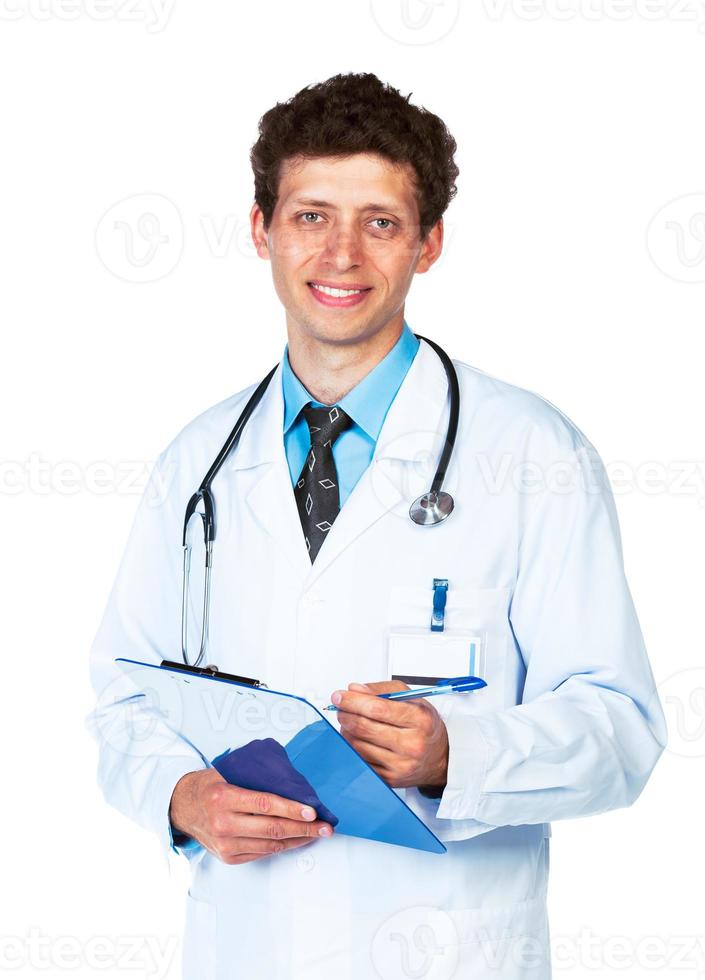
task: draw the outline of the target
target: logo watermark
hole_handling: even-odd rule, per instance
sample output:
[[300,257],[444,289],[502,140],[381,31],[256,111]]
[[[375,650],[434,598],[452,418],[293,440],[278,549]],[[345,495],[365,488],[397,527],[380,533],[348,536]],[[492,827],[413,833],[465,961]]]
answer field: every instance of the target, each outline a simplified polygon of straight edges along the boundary
[[137,283],[154,282],[167,276],[178,265],[183,249],[183,224],[180,211],[172,201],[160,194],[142,194],[124,198],[108,209],[100,220],[95,233],[96,252],[108,271],[122,280]]
[[705,283],[705,193],[694,193],[674,199],[662,207],[652,218],[647,231],[647,244],[649,255],[656,266],[663,274],[676,281],[686,283]]
[[454,28],[459,17],[460,0],[370,0],[370,11],[372,19],[378,28],[386,37],[400,44],[415,46],[426,45],[438,42],[447,36]]
[[674,754],[687,758],[702,758],[705,754],[705,667],[691,667],[676,672],[658,684],[656,695],[660,699],[667,721],[669,736],[667,750]]

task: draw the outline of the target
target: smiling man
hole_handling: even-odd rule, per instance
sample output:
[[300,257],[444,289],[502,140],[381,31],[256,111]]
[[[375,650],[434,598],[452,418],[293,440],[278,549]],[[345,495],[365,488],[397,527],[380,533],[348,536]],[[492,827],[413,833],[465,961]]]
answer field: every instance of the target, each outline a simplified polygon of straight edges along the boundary
[[[145,492],[91,657],[94,687],[108,693],[90,719],[100,745],[99,777],[107,800],[159,836],[167,853],[184,855],[192,869],[183,960],[186,980],[330,980],[458,977],[547,980],[551,975],[546,897],[551,821],[628,806],[639,796],[666,742],[664,721],[623,567],[618,521],[606,474],[594,447],[567,417],[541,398],[453,359],[461,398],[456,443],[443,483],[456,505],[438,524],[410,521],[409,505],[430,488],[451,422],[450,374],[433,342],[415,334],[404,316],[413,276],[429,271],[442,252],[444,212],[455,193],[455,143],[441,119],[370,74],[349,74],[307,87],[263,115],[251,157],[256,183],[250,225],[258,256],[271,263],[274,286],[284,309],[287,345],[234,450],[212,485],[219,514],[208,658],[224,671],[266,679],[269,687],[338,706],[324,715],[446,847],[442,855],[346,835],[303,800],[246,788],[245,764],[225,781],[204,752],[178,733],[175,718],[121,687],[115,657],[157,664],[178,649],[183,511],[258,384],[214,406],[187,425],[159,456],[153,477],[169,487],[160,507]],[[395,701],[377,695],[460,674],[479,674],[487,686],[471,693]]]

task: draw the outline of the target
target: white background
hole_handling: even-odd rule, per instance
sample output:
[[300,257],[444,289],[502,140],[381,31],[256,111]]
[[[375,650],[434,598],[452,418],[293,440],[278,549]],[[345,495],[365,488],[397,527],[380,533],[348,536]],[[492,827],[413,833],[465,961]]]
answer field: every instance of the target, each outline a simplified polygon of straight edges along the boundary
[[[405,311],[411,328],[440,342],[455,357],[547,398],[571,418],[596,446],[612,477],[621,524],[626,570],[669,722],[671,743],[641,798],[628,810],[554,825],[550,903],[555,977],[588,978],[613,970],[626,977],[705,977],[702,808],[705,744],[705,669],[701,625],[705,499],[701,333],[705,286],[705,127],[705,8],[663,0],[568,0],[552,3],[363,2],[149,3],[144,0],[0,0],[2,363],[2,776],[2,966],[14,977],[177,977],[186,861],[170,877],[155,840],[104,804],[95,783],[95,747],[82,726],[93,701],[86,662],[149,467],[180,428],[200,411],[262,377],[284,352],[284,315],[272,288],[269,266],[252,253],[247,222],[254,191],[248,156],[262,112],[305,86],[341,71],[372,71],[444,119],[458,142],[459,192],[446,215],[446,252],[430,273],[415,279]],[[154,226],[136,226],[135,215],[156,213],[162,244],[150,246]]]

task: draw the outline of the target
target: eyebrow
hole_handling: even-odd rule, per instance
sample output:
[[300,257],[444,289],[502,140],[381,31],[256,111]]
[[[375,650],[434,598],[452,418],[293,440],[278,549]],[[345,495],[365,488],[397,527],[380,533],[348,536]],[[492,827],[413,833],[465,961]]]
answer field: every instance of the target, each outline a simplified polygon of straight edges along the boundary
[[[337,209],[336,205],[330,202],[311,198],[300,198],[290,202],[293,205],[299,205]],[[378,210],[397,212],[400,210],[399,205],[388,202],[376,203],[370,202],[358,209],[359,211]]]

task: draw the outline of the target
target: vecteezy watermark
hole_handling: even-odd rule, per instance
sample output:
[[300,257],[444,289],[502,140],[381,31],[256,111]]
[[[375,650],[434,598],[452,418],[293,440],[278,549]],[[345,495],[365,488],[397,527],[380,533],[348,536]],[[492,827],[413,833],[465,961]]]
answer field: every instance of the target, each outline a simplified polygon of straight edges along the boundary
[[[584,446],[549,461],[528,458],[522,453],[490,454],[482,451],[454,458],[443,483],[444,490],[453,495],[481,492],[483,496],[498,497],[507,494],[525,497],[552,496],[567,497],[576,493],[587,496],[612,495],[616,497],[635,493],[651,496],[666,495],[690,498],[701,507],[705,507],[705,460],[643,460],[639,461],[615,460],[604,463],[594,448]],[[403,500],[410,502],[429,490],[437,466],[445,430],[420,430],[400,434],[395,439],[380,446],[373,462],[370,477],[374,494],[387,511],[396,509],[400,516],[405,516]]]
[[[157,281],[170,274],[178,265],[182,257],[186,223],[179,207],[164,195],[154,193],[128,196],[109,207],[98,221],[95,234],[96,253],[107,270],[118,278],[128,282],[145,283]],[[220,214],[204,213],[199,216],[198,227],[192,226],[188,238],[211,258],[222,260],[233,256],[256,259],[257,253],[253,240],[249,214],[224,213]],[[392,239],[379,232],[375,234],[369,227],[361,228],[360,246],[371,256],[391,249],[397,254],[406,253],[416,254],[420,249],[420,230],[417,224],[405,228],[403,235]],[[294,255],[311,246],[302,243],[301,236],[283,229],[270,244],[272,253],[281,256]],[[436,265],[441,265],[449,254],[457,231],[456,225],[443,220],[443,249]],[[369,220],[369,224],[381,220],[381,216]]]
[[[233,255],[249,258],[258,258],[252,237],[249,217],[230,213],[224,215],[202,214],[200,218],[200,228],[209,256],[218,259],[225,259]],[[457,227],[444,219],[443,228],[443,248],[440,256],[434,266],[439,268],[446,259],[457,232]],[[295,236],[287,241],[286,237],[279,236],[276,248],[276,255],[293,255],[302,248]],[[404,247],[411,253],[418,251],[420,246],[418,226],[415,226]],[[366,247],[371,253],[389,247],[389,241],[381,240],[368,242]],[[395,242],[394,249],[397,254],[400,248],[399,243]]]
[[500,21],[510,18],[531,22],[543,21],[564,22],[578,20],[593,22],[607,21],[618,22],[637,20],[652,22],[662,21],[696,23],[700,32],[705,31],[705,11],[701,0],[482,0],[482,7],[489,20]]
[[417,906],[399,910],[382,923],[372,941],[371,958],[378,975],[384,980],[452,980],[461,976],[529,975],[545,966],[548,958],[548,945],[541,937],[545,932],[540,909],[533,926],[527,927],[524,922],[521,929],[497,922],[492,915],[481,908],[450,911],[430,906]]
[[[498,457],[478,452],[471,461],[473,482],[492,497],[509,491],[529,495],[547,493],[565,495],[579,489],[587,493],[601,493],[608,487],[615,497],[636,493],[651,496],[667,495],[689,497],[705,508],[705,460],[677,460],[607,461],[602,468],[597,457],[593,457],[591,466],[577,466],[575,459],[558,459],[547,465],[506,453]],[[139,460],[108,461],[48,460],[35,450],[21,460],[0,460],[0,497],[27,494],[72,496],[83,493],[99,496],[146,496],[146,506],[159,507],[166,500],[178,470],[175,460],[164,461],[159,467],[153,461]],[[392,506],[403,496],[418,495],[430,486],[438,459],[436,433],[404,434],[387,451],[391,468],[380,470],[373,466],[372,479],[375,492]],[[461,475],[452,467],[445,484],[449,492],[455,492]]]
[[170,18],[174,5],[174,0],[0,0],[0,21],[7,21],[11,22],[21,20],[74,22],[83,19],[99,22],[113,21],[133,23],[143,23],[148,33],[158,33],[164,30]]
[[230,254],[235,254],[249,258],[256,258],[257,254],[251,232],[251,226],[248,218],[232,214],[217,216],[210,214],[203,214],[200,218],[201,230],[208,250],[211,256],[220,259],[227,258]]
[[139,976],[156,980],[163,980],[167,977],[179,947],[179,937],[135,936],[92,936],[85,938],[68,935],[48,935],[37,927],[30,927],[24,935],[0,935],[0,972],[25,971],[42,971],[42,975],[47,975],[47,971],[74,971],[87,968],[98,973],[110,969],[139,972]]
[[108,209],[99,221],[95,236],[96,252],[106,268],[118,278],[135,283],[151,282],[164,278],[175,268],[181,257],[183,249],[183,224],[180,212],[174,203],[161,194],[138,194],[121,200]]
[[705,754],[705,667],[691,667],[676,672],[659,683],[653,697],[660,699],[667,722],[669,736],[667,750],[677,755],[688,758],[702,758]]
[[[179,749],[184,722],[195,713],[203,719],[209,731],[219,736],[224,746],[236,747],[244,740],[273,737],[284,746],[303,731],[319,724],[320,717],[300,698],[274,698],[243,684],[214,684],[207,678],[195,678],[188,674],[166,671],[127,659],[101,690],[95,707],[86,720],[86,725],[93,734],[116,752],[129,757],[144,758]],[[191,604],[189,620],[195,627],[189,631],[189,650],[197,649],[201,623],[195,620],[200,597]]]
[[597,971],[637,969],[653,972],[665,970],[672,971],[688,971],[688,977],[701,977],[705,968],[705,935],[691,935],[675,936],[649,935],[638,937],[622,935],[603,936],[596,934],[589,928],[584,928],[574,936],[551,936],[552,962],[554,972],[566,971],[567,975],[578,968]]
[[407,45],[425,45],[437,42],[449,34],[457,22],[460,6],[460,0],[370,0],[370,12],[373,20],[381,32],[394,41]]
[[674,199],[659,209],[650,222],[647,232],[647,245],[649,253],[656,267],[669,278],[686,283],[705,283],[705,193],[694,193]]
[[451,980],[473,969],[481,976],[500,975],[529,975],[538,970],[543,974],[550,953],[551,964],[556,975],[578,969],[600,971],[640,968],[644,971],[689,970],[689,976],[702,976],[705,968],[705,935],[650,935],[638,936],[597,934],[587,927],[572,935],[552,935],[548,941],[541,910],[537,911],[535,923],[520,929],[492,924],[481,908],[449,913],[440,908],[421,906],[399,910],[381,925],[372,941],[371,959],[381,980]]
[[73,496],[82,493],[100,496],[119,495],[139,496],[146,494],[146,506],[157,507],[164,503],[177,470],[175,462],[156,467],[151,461],[137,460],[124,460],[117,462],[102,460],[83,462],[68,460],[49,461],[37,452],[30,452],[24,460],[0,460],[0,496],[16,496],[24,494]]
[[673,460],[666,462],[655,460],[649,460],[637,462],[612,460],[606,463],[605,468],[614,496],[620,496],[632,493],[641,493],[649,496],[666,495],[695,497],[700,506],[705,506],[705,460]]

